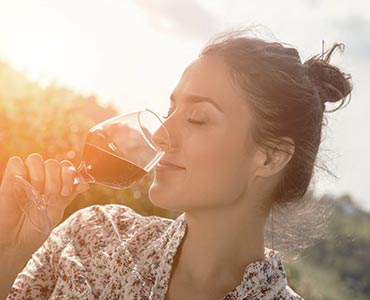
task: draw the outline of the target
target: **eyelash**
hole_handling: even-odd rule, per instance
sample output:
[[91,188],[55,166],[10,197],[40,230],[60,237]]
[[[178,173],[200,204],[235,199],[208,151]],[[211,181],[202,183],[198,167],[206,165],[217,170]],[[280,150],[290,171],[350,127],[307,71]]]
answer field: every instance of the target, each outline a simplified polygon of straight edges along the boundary
[[[197,121],[193,119],[187,119],[188,122],[196,125],[201,125],[205,123],[206,122]],[[161,116],[165,119],[168,119],[170,114],[166,115],[168,116]]]

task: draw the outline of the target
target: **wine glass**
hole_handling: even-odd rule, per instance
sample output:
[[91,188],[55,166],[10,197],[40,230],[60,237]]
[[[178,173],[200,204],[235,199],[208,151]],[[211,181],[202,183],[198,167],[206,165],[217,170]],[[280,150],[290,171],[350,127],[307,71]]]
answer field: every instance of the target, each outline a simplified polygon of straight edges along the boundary
[[[146,109],[122,114],[101,122],[90,129],[86,137],[82,156],[82,160],[76,171],[74,185],[83,182],[100,184],[115,189],[124,189],[128,188],[137,182],[150,172],[157,164],[167,150],[169,145],[169,134],[162,121],[153,111]],[[45,199],[45,195],[39,194],[28,181],[19,176],[15,176],[15,183],[16,190],[19,194],[19,205],[37,230],[49,234],[52,229],[51,221],[47,211],[48,199]],[[161,132],[160,143],[155,140],[154,136],[159,134]],[[26,201],[24,197],[32,198],[32,202]],[[33,204],[38,210],[31,209]]]

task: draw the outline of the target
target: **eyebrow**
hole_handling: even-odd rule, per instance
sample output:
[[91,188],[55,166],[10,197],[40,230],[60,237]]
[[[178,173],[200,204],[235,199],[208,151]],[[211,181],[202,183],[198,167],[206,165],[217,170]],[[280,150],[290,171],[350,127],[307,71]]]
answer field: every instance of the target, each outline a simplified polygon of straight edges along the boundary
[[[203,96],[192,94],[187,94],[184,98],[186,102],[190,102],[194,103],[201,102],[207,102],[212,104],[212,105],[216,107],[216,109],[223,113],[223,111],[217,102],[216,102],[211,98]],[[172,102],[173,101],[176,102],[174,94],[171,94],[170,98]]]

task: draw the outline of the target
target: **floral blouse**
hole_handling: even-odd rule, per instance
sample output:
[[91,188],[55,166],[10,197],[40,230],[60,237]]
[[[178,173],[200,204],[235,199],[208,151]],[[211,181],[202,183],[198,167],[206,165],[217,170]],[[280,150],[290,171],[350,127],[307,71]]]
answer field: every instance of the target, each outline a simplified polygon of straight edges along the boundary
[[[174,256],[186,230],[185,212],[175,220],[154,216],[143,216],[124,205],[112,204],[108,205],[94,205],[76,212],[53,230],[48,239],[32,256],[21,273],[19,273],[6,299],[104,299],[147,300],[164,300],[167,290]],[[271,299],[302,299],[288,285],[280,254],[275,250],[265,248],[265,260],[252,263],[248,265],[239,285],[224,296],[221,300]]]

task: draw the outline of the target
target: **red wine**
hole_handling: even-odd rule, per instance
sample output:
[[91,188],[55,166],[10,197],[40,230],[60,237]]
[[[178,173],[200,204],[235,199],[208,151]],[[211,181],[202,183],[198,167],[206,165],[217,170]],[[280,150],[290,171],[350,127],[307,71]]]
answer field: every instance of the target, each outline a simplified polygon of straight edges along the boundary
[[84,147],[83,156],[83,160],[86,166],[86,169],[89,175],[93,177],[97,183],[118,189],[126,188],[133,184],[149,173],[138,166],[99,147],[86,143]]

